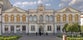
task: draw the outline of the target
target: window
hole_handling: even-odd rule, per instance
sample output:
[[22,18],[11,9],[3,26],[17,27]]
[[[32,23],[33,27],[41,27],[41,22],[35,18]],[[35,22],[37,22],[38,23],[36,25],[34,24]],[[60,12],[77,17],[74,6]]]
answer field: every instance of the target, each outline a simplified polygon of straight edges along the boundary
[[35,31],[35,26],[33,25],[31,25],[31,31]]
[[50,31],[51,31],[51,26],[47,26],[47,30]]
[[33,21],[37,21],[37,16],[35,15],[34,14]]
[[76,14],[75,17],[75,21],[78,21],[78,14]]
[[40,22],[43,22],[43,16],[41,14],[40,16],[39,19],[40,17]]
[[29,16],[29,21],[32,21],[33,19],[32,15]]
[[22,22],[26,22],[26,15],[23,15],[22,18]]
[[10,21],[9,20],[7,13],[4,17],[4,21],[6,22]]
[[49,21],[51,21],[52,23],[53,19],[53,16],[51,16],[53,15],[49,16]]
[[11,26],[11,31],[14,31],[14,26]]
[[60,23],[60,15],[58,14],[56,19],[58,23],[59,21]]
[[47,14],[45,17],[46,21],[50,20],[49,19],[49,16]]
[[20,15],[17,15],[16,17],[16,21],[19,22],[20,22]]
[[26,25],[23,25],[22,27],[22,31],[26,31]]
[[66,20],[66,14],[64,14],[63,17],[63,22],[67,21]]
[[12,22],[14,22],[14,17],[15,16],[11,15],[10,20]]
[[72,14],[70,14],[69,17],[69,22],[73,21],[72,20]]
[[17,32],[20,31],[20,25],[18,25],[17,24],[16,29]]
[[5,31],[8,31],[8,25],[5,25]]
[[60,26],[57,26],[57,31],[60,31]]

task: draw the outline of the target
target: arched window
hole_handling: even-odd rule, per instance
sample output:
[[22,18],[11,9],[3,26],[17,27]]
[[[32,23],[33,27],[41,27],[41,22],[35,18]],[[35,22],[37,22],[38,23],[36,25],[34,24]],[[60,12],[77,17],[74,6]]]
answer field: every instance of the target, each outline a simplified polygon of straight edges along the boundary
[[59,21],[60,23],[60,15],[58,14],[56,19],[58,23]]
[[50,15],[49,17],[49,21],[51,21],[52,23],[53,19],[53,15]]
[[66,14],[64,14],[63,17],[63,22],[67,21],[66,20]]
[[14,15],[11,15],[10,20],[12,22],[14,22]]
[[49,20],[49,16],[47,14],[45,17],[46,22],[47,21]]
[[26,22],[26,15],[22,15],[22,22]]
[[78,21],[78,14],[76,14],[75,17],[75,21]]
[[29,21],[32,21],[33,19],[32,15],[29,16]]
[[20,15],[17,15],[16,17],[16,21],[19,22],[20,22]]
[[43,22],[43,16],[41,14],[40,16],[39,19],[40,17],[40,22]]
[[9,15],[5,14],[4,19],[5,22],[8,22],[9,20],[8,16]]
[[69,22],[73,21],[72,20],[72,14],[69,14]]
[[37,16],[35,15],[34,14],[33,21],[37,21]]

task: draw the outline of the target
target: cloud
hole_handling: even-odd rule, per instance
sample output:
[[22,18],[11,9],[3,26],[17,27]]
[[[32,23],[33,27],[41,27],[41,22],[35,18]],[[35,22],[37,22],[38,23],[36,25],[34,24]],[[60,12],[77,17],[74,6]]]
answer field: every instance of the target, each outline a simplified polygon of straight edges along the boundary
[[44,4],[47,6],[51,6],[51,4]]
[[28,5],[32,5],[36,4],[35,0],[34,2],[17,2],[13,5],[15,6],[24,5],[24,6]]
[[70,5],[72,5],[76,3],[76,0],[72,0],[69,4]]
[[60,0],[63,2],[67,2],[71,0],[69,0]]
[[36,3],[41,4],[43,3],[42,0],[37,0],[39,1]]
[[44,2],[41,0],[37,0],[39,1],[34,1],[28,2],[24,1],[26,2],[14,2],[16,3],[12,5],[16,6],[24,6],[29,5],[30,6],[38,4],[42,4]]
[[65,6],[64,3],[60,3],[59,6],[60,7],[64,7]]

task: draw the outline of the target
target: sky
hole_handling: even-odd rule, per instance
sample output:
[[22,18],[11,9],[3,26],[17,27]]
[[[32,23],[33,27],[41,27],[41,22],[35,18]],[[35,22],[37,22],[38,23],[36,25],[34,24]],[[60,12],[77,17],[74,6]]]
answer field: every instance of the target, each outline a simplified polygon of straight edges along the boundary
[[71,7],[81,11],[83,11],[83,0],[10,0],[11,4],[14,6],[19,7],[25,10],[32,9],[36,9],[38,5],[43,4],[44,5],[46,9],[50,9],[59,10],[65,7]]

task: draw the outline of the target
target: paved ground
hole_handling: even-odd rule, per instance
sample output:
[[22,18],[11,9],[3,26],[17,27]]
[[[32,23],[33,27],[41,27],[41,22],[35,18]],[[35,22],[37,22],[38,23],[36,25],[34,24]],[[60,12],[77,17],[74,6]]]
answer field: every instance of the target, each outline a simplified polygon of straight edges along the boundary
[[18,40],[62,40],[62,39],[52,35],[50,36],[51,35],[47,36],[46,35],[38,36],[40,35],[36,36],[31,36],[25,35]]

